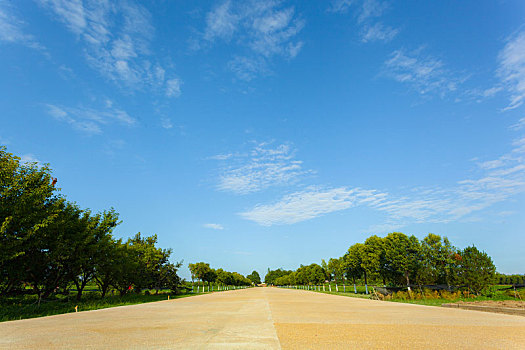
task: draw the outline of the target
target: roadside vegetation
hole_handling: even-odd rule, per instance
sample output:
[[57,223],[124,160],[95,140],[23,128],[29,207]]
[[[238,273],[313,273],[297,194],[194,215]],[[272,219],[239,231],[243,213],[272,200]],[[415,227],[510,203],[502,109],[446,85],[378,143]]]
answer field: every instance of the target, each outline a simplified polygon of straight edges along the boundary
[[[205,288],[184,281],[176,274],[183,262],[171,262],[172,250],[158,247],[157,235],[145,236],[139,233],[125,240],[113,237],[113,231],[120,223],[117,212],[112,208],[99,213],[94,213],[67,200],[56,187],[57,179],[52,177],[50,166],[33,163],[22,163],[20,158],[8,153],[5,147],[0,147],[0,321],[33,317],[78,311],[162,300],[169,294],[172,298],[202,292]],[[243,276],[236,274],[219,288],[214,291],[235,288],[230,285],[247,285],[252,283]],[[210,280],[207,287],[214,290]]]
[[351,296],[363,296],[383,300],[434,305],[456,301],[495,300],[520,300],[525,296],[523,291],[525,275],[507,275],[496,273],[496,268],[490,256],[473,245],[462,249],[455,248],[447,238],[430,233],[422,240],[396,231],[384,237],[371,236],[362,243],[353,244],[342,257],[329,259],[328,263],[324,260],[319,264],[301,265],[297,270],[269,270],[265,277],[265,282],[275,286]]

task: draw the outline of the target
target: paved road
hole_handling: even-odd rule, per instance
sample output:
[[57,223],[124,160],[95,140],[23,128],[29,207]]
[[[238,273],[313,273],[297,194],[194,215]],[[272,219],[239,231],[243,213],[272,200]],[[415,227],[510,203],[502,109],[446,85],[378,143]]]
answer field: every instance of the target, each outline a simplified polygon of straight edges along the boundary
[[525,349],[525,317],[470,311],[375,301],[321,294],[312,292],[271,288],[255,288],[251,289],[217,293],[181,299],[25,320],[0,323],[0,349],[83,349],[87,348],[170,349],[284,349],[420,348],[454,349],[458,348],[489,349]]

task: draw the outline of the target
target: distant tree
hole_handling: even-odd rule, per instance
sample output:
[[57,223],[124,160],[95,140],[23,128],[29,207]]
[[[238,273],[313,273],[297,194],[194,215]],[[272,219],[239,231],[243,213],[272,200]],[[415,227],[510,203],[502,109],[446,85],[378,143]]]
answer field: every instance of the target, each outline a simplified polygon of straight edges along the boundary
[[261,283],[261,279],[259,274],[258,272],[254,270],[252,273],[247,276],[245,276],[255,284],[259,284]]
[[132,253],[136,259],[137,269],[135,272],[134,285],[135,291],[138,292],[143,289],[155,288],[158,283],[157,279],[160,277],[159,273],[165,265],[169,264],[169,258],[171,254],[171,249],[163,249],[156,246],[158,239],[156,234],[148,237],[144,236],[143,237],[140,232],[133,237],[127,240],[127,246],[133,251]]
[[356,286],[356,280],[362,277],[365,272],[363,267],[363,263],[364,245],[360,243],[356,243],[349,248],[348,251],[343,258],[343,267],[345,270],[347,278],[352,279],[354,286],[354,292],[357,293]]
[[268,269],[268,271],[265,277],[265,283],[271,285],[271,284],[275,284],[275,279],[277,279],[279,277],[290,274],[292,271],[283,270],[283,269],[272,270]]
[[451,276],[454,259],[455,248],[450,243],[446,237],[442,238],[441,236],[430,233],[421,241],[421,254],[422,258],[421,263],[421,270],[419,274],[419,282],[423,284],[445,284],[450,285],[452,276]]
[[322,267],[315,263],[313,263],[305,267],[306,277],[306,282],[309,284],[314,284],[312,285],[324,283],[325,278],[325,273]]
[[329,283],[332,279],[332,274],[330,272],[330,268],[329,270],[328,263],[323,259],[322,259],[321,263],[320,267],[321,266],[323,270],[325,275],[325,279],[329,281]]
[[200,262],[192,264],[189,264],[189,268],[192,274],[193,275],[199,280],[204,283],[209,281],[213,275],[211,271],[211,269],[209,263]]
[[234,281],[233,280],[233,276],[228,272],[223,270],[223,269],[220,268],[216,270],[217,276],[216,280],[219,283],[226,286],[229,285],[233,285]]
[[394,232],[387,235],[385,239],[385,256],[391,265],[394,271],[401,275],[410,291],[410,276],[416,276],[420,266],[421,258],[421,250],[419,240],[414,236],[409,237],[402,233]]
[[342,267],[342,259],[340,258],[330,258],[327,267],[331,276],[333,276],[336,283],[340,282],[343,278],[344,271]]
[[122,243],[121,241],[117,241],[113,254],[114,262],[112,274],[112,286],[120,293],[121,297],[134,289],[134,283],[140,279],[141,275],[139,258],[137,256],[137,251],[127,243]]
[[203,277],[203,281],[208,283],[208,286],[212,285],[210,284],[216,281],[217,275],[216,271],[214,269],[210,268],[205,273]]
[[480,251],[474,246],[474,245],[464,249],[459,253],[460,257],[457,261],[457,282],[463,285],[467,285],[472,292],[476,294],[480,293],[494,282],[496,269],[492,260],[488,254]]
[[385,243],[385,239],[377,236],[378,235],[373,235],[366,239],[364,247],[364,251],[363,256],[364,263],[368,268],[369,273],[380,277],[384,285],[386,285],[386,281],[392,279],[393,275],[392,267],[389,262],[386,258]]

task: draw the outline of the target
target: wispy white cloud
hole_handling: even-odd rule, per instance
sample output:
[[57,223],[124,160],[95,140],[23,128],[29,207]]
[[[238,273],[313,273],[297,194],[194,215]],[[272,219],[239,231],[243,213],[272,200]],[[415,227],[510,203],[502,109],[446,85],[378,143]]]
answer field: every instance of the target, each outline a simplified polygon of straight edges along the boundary
[[523,118],[522,118],[516,123],[511,126],[511,129],[518,130],[525,128],[525,117]]
[[392,40],[399,33],[399,29],[386,25],[380,22],[375,22],[378,18],[382,16],[389,7],[389,2],[377,0],[334,0],[331,4],[328,10],[335,13],[346,13],[351,10],[355,18],[360,31],[361,41],[365,43],[377,41],[388,42]]
[[228,66],[239,79],[249,81],[258,75],[267,71],[271,60],[275,57],[281,57],[287,59],[291,59],[297,56],[304,43],[296,38],[303,28],[305,21],[297,16],[293,7],[283,7],[280,1],[269,1],[263,2],[255,1],[239,2],[225,1],[206,14],[206,27],[202,35],[202,45],[207,46],[212,45],[220,41],[237,45],[243,50],[249,49],[246,55],[236,55],[229,61]]
[[204,229],[205,228],[217,230],[223,230],[224,228],[221,224],[211,223],[208,223],[203,225]]
[[228,62],[228,68],[236,75],[238,79],[246,81],[250,81],[261,74],[268,73],[269,71],[265,60],[260,58],[250,58],[243,56],[237,56]]
[[360,6],[358,17],[358,22],[361,23],[369,19],[379,17],[383,14],[388,7],[388,3],[386,1],[372,0],[362,0]]
[[225,155],[215,156],[215,159],[230,160],[233,164],[224,169],[220,176],[217,188],[222,191],[232,192],[238,194],[246,194],[260,191],[269,187],[289,184],[294,183],[298,180],[300,176],[308,173],[302,167],[302,161],[295,159],[295,152],[290,145],[282,144],[271,148],[271,144],[261,143],[255,146],[248,155],[226,156]]
[[166,81],[166,96],[171,97],[179,97],[181,94],[181,87],[182,83],[180,79],[174,78],[175,79],[170,79]]
[[391,27],[383,25],[383,24],[378,22],[373,25],[369,26],[365,26],[362,32],[361,40],[366,43],[367,42],[378,41],[389,42],[398,34],[399,30]]
[[423,49],[407,52],[403,49],[394,51],[384,63],[384,74],[402,83],[408,84],[421,94],[437,93],[442,96],[446,94],[457,90],[458,86],[463,80],[458,78],[445,68],[442,61],[430,55],[425,54]]
[[230,40],[237,29],[238,24],[240,20],[240,15],[233,12],[231,1],[226,1],[207,13],[206,18],[206,28],[204,34],[204,38],[209,41],[212,41],[218,38],[228,41]]
[[269,226],[281,224],[292,224],[321,216],[325,214],[350,208],[364,202],[371,203],[382,199],[384,195],[373,191],[364,191],[358,188],[354,189],[348,189],[344,187],[324,190],[315,188],[310,188],[304,191],[296,192],[286,196],[276,203],[265,205],[260,204],[248,211],[238,214],[244,218],[253,221],[264,226]]
[[394,194],[380,191],[346,187],[330,188],[310,188],[290,194],[271,204],[259,204],[249,210],[239,213],[240,216],[264,226],[295,223],[315,218],[330,213],[358,206],[364,206],[387,214],[386,222],[379,224],[385,227],[399,227],[409,223],[446,223],[459,220],[468,220],[472,214],[488,208],[494,204],[505,201],[514,196],[525,191],[525,137],[515,141],[513,150],[495,160],[480,163],[480,173],[478,177],[458,181],[456,185],[448,188],[415,188],[405,193]]
[[173,124],[170,118],[164,117],[162,118],[161,119],[161,126],[165,129],[169,129],[173,128]]
[[34,49],[45,50],[45,48],[39,43],[37,41],[34,36],[25,32],[24,28],[27,24],[16,16],[13,7],[6,1],[0,1],[0,42],[21,44]]
[[[89,0],[37,0],[41,6],[49,10],[57,20],[63,23],[73,33],[78,37],[85,47],[85,54],[88,64],[98,71],[105,77],[121,86],[134,90],[146,87],[162,91],[169,97],[178,97],[180,93],[180,82],[177,78],[166,79],[166,69],[158,63],[151,63],[156,59],[152,55],[149,47],[154,35],[154,28],[151,22],[151,15],[146,8],[136,3],[125,1],[114,2]],[[175,81],[179,81],[178,90],[175,85]]]
[[509,105],[504,110],[508,110],[514,109],[522,105],[525,99],[525,30],[524,30],[511,37],[507,42],[505,46],[499,55],[499,66],[498,73],[502,80],[506,89],[511,93]]
[[358,1],[354,0],[333,0],[330,5],[328,9],[328,11],[338,13],[346,13],[350,9],[351,5],[355,4]]
[[235,156],[231,153],[227,153],[229,154],[220,154],[208,157],[207,159],[214,160],[225,160],[230,159]]
[[98,134],[102,133],[102,126],[114,122],[124,125],[129,126],[135,125],[138,122],[126,112],[120,109],[113,107],[111,103],[106,103],[105,107],[101,109],[85,108],[79,108],[67,107],[50,104],[46,105],[48,114],[57,120],[70,124],[72,127],[87,134]]

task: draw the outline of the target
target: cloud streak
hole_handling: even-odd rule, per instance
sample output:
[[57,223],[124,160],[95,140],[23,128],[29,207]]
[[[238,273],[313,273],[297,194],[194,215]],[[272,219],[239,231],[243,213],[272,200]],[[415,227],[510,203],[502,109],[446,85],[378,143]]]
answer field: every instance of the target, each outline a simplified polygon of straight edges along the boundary
[[116,123],[127,126],[133,126],[137,124],[136,120],[123,110],[113,107],[111,103],[107,103],[105,108],[101,109],[85,108],[80,108],[66,107],[57,105],[49,104],[46,105],[48,114],[57,120],[71,125],[75,129],[90,135],[101,134],[103,126],[112,123]]
[[421,94],[437,93],[443,96],[449,93],[457,90],[458,86],[462,81],[454,77],[452,73],[445,69],[442,61],[424,53],[422,48],[414,51],[408,52],[402,49],[394,51],[384,63],[383,74],[399,82],[407,84]]
[[151,15],[145,7],[127,1],[111,2],[88,0],[38,0],[39,4],[50,12],[55,19],[63,23],[83,44],[86,59],[89,65],[96,70],[103,76],[123,87],[133,90],[148,88],[162,92],[168,97],[178,97],[180,93],[180,80],[174,77],[167,79],[166,69],[158,63],[152,62],[153,58],[149,47],[154,35],[154,28],[151,22]]
[[384,1],[374,0],[334,0],[329,7],[329,12],[345,14],[352,9],[358,26],[361,27],[360,34],[362,43],[366,43],[376,41],[389,42],[399,33],[399,29],[388,26],[380,22],[373,22],[384,14],[389,7],[388,3]]
[[508,106],[503,110],[509,110],[514,109],[522,105],[525,99],[525,30],[524,30],[510,38],[503,49],[499,54],[499,63],[498,74],[501,78],[507,90],[511,94]]
[[376,23],[373,25],[367,26],[363,29],[361,37],[362,42],[366,43],[369,42],[377,41],[390,42],[398,33],[400,31],[389,26],[386,26],[381,23]]
[[300,176],[309,172],[302,169],[302,161],[295,159],[295,152],[290,145],[283,144],[273,147],[269,144],[265,143],[260,143],[255,146],[248,155],[243,156],[239,155],[235,156],[231,154],[225,155],[218,155],[211,157],[211,159],[222,160],[229,160],[229,162],[234,164],[225,168],[219,178],[217,189],[221,191],[231,192],[243,195],[260,191],[273,186],[279,186],[291,184],[297,182]]
[[405,194],[392,194],[380,191],[346,187],[328,188],[311,187],[285,196],[275,203],[267,204],[259,204],[249,210],[239,213],[242,218],[253,221],[264,226],[292,224],[308,220],[331,213],[359,206],[369,207],[387,215],[386,227],[398,227],[408,223],[446,223],[459,220],[467,220],[470,214],[486,209],[496,203],[502,202],[520,193],[525,192],[525,137],[515,140],[511,151],[497,159],[480,163],[479,168],[481,173],[479,177],[458,181],[456,186],[448,188],[415,188]]
[[221,224],[211,223],[206,223],[208,224],[203,224],[203,227],[206,228],[216,230],[223,230],[224,228]]
[[37,42],[34,36],[25,32],[23,28],[27,25],[15,15],[11,6],[6,2],[0,0],[0,42],[21,44],[34,49],[45,50],[43,46]]
[[237,45],[245,54],[233,56],[227,64],[229,68],[240,80],[249,81],[261,74],[268,72],[271,61],[276,57],[287,59],[292,59],[298,55],[304,43],[296,38],[305,25],[305,21],[297,16],[293,7],[282,7],[279,1],[269,1],[263,2],[251,1],[238,3],[230,1],[225,1],[206,14],[206,26],[202,35],[202,40],[198,47],[214,45],[220,41],[230,45]]
[[238,214],[243,218],[253,221],[263,226],[269,226],[283,224],[292,224],[311,219],[333,212],[343,210],[364,203],[370,203],[380,200],[385,195],[371,191],[366,191],[358,188],[352,189],[348,189],[343,187],[326,190],[311,188],[304,191],[296,192],[286,196],[276,203],[265,205],[260,204],[248,211]]

